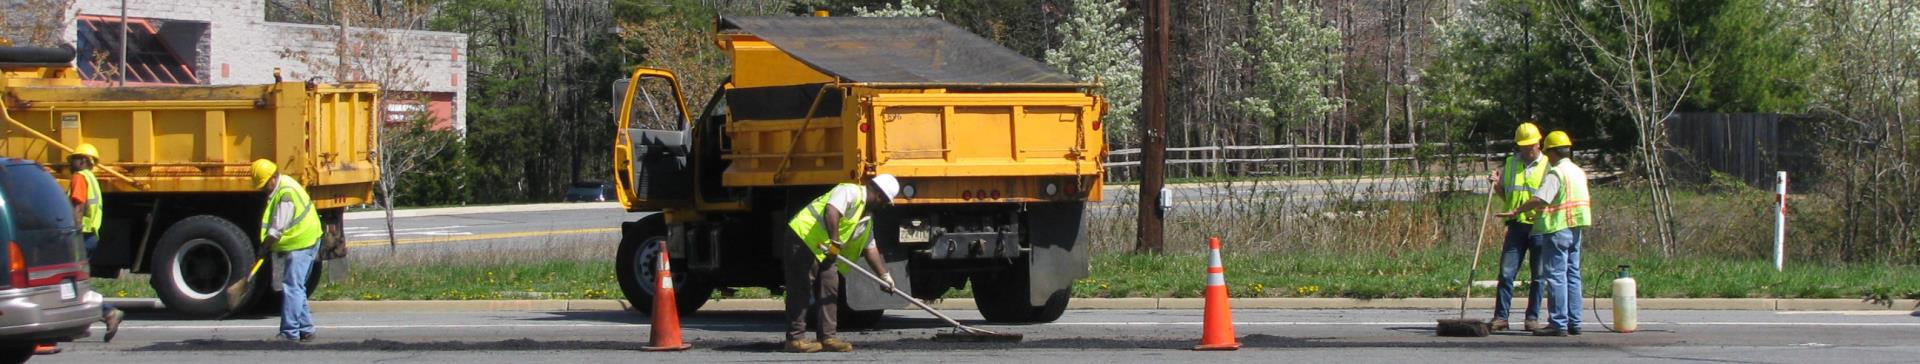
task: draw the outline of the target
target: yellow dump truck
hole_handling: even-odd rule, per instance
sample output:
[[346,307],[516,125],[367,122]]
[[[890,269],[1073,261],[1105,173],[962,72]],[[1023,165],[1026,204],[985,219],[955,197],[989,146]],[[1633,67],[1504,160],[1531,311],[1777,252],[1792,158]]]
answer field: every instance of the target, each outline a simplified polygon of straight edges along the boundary
[[[63,179],[73,174],[65,162],[72,149],[83,143],[96,145],[101,157],[96,171],[103,194],[104,219],[98,249],[90,258],[93,276],[115,278],[123,271],[151,274],[151,285],[169,310],[197,317],[219,317],[244,307],[230,307],[224,288],[244,278],[261,252],[255,249],[266,195],[251,185],[248,164],[257,158],[271,159],[308,187],[327,231],[326,247],[343,254],[341,227],[345,207],[370,202],[378,171],[375,161],[375,114],[381,101],[377,86],[365,83],[330,85],[278,81],[279,75],[260,75],[263,85],[158,87],[86,87],[71,63],[73,52],[62,49],[0,48],[0,114],[5,156],[37,160]],[[241,304],[277,302],[272,269],[261,269],[260,280],[274,283],[254,285]]]
[[[1105,146],[1100,128],[1104,102],[1093,93],[1097,85],[1076,82],[1051,68],[942,21],[923,18],[725,17],[719,19],[716,43],[731,59],[730,76],[700,109],[688,110],[673,72],[643,67],[616,84],[618,129],[613,168],[621,202],[629,211],[661,211],[624,225],[615,268],[624,292],[636,309],[650,309],[658,241],[668,242],[680,314],[694,313],[715,291],[754,286],[782,292],[779,234],[791,234],[784,224],[797,210],[835,184],[862,181],[876,174],[895,174],[903,187],[894,207],[874,211],[874,232],[892,272],[907,274],[898,286],[919,298],[930,299],[970,286],[983,317],[997,322],[1047,322],[1059,317],[1069,301],[1073,281],[1088,276],[1088,244],[1084,228],[1086,203],[1100,200]],[[905,306],[871,284],[845,284],[842,326],[872,325],[884,310]]]

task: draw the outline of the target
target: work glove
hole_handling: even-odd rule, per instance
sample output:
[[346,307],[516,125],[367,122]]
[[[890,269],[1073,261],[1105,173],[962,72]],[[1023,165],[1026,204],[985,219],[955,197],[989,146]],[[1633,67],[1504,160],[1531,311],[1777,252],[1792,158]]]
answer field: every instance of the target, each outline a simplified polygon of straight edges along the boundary
[[883,273],[879,276],[884,283],[882,288],[888,291],[894,290],[896,286],[895,281],[889,272],[887,273]]
[[840,255],[843,244],[836,239],[830,239],[826,244],[825,250],[831,255]]

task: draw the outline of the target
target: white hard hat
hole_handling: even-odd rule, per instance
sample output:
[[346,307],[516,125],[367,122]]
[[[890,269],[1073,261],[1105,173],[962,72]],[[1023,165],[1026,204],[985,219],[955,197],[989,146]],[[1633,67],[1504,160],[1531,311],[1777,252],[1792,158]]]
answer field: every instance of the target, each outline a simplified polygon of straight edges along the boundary
[[881,190],[886,198],[888,203],[893,203],[900,190],[900,185],[896,178],[889,174],[880,174],[874,176],[871,180],[872,184]]

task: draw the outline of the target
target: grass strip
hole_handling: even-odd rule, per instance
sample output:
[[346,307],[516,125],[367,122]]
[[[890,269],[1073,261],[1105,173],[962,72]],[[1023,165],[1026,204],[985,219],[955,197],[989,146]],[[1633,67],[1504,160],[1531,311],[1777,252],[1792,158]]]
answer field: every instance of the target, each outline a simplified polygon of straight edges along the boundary
[[[1774,272],[1770,261],[1603,256],[1589,253],[1584,259],[1587,296],[1610,297],[1616,264],[1631,264],[1643,298],[1849,298],[1920,299],[1920,266],[1871,263],[1790,265],[1785,272]],[[1459,297],[1470,254],[1431,249],[1404,253],[1332,254],[1292,254],[1276,252],[1237,255],[1229,251],[1224,258],[1231,295],[1238,297],[1331,297],[1360,298]],[[467,264],[440,262],[417,265],[355,265],[348,280],[329,280],[315,293],[318,300],[458,300],[531,299],[623,299],[610,261],[560,259],[545,261],[506,262]],[[1202,297],[1206,256],[1199,254],[1138,255],[1109,253],[1094,256],[1091,277],[1076,282],[1075,293],[1078,297],[1138,297],[1161,298]],[[121,279],[94,278],[93,285],[109,297],[154,297],[144,275],[131,275]],[[1499,253],[1489,251],[1483,258],[1474,280],[1495,280]],[[736,291],[733,298],[771,298],[766,290],[755,288]],[[948,298],[970,297],[969,291],[949,292]],[[1491,297],[1492,289],[1476,288],[1476,296]]]

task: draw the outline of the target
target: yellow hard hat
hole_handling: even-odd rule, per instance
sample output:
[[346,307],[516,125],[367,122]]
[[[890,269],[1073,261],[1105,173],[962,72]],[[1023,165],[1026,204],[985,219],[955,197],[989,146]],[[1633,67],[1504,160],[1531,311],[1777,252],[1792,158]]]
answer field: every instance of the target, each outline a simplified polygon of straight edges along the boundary
[[70,156],[84,156],[88,157],[94,161],[99,161],[99,153],[97,149],[94,145],[87,143],[83,143],[76,147]]
[[1529,146],[1537,144],[1541,137],[1538,127],[1531,122],[1523,122],[1516,131],[1514,140],[1517,146]]
[[1546,136],[1544,148],[1548,149],[1564,147],[1571,147],[1572,145],[1570,138],[1564,131],[1553,131]]
[[266,159],[258,159],[252,163],[251,170],[251,175],[253,184],[255,189],[263,188],[270,179],[274,177],[277,171],[277,165],[271,161]]

